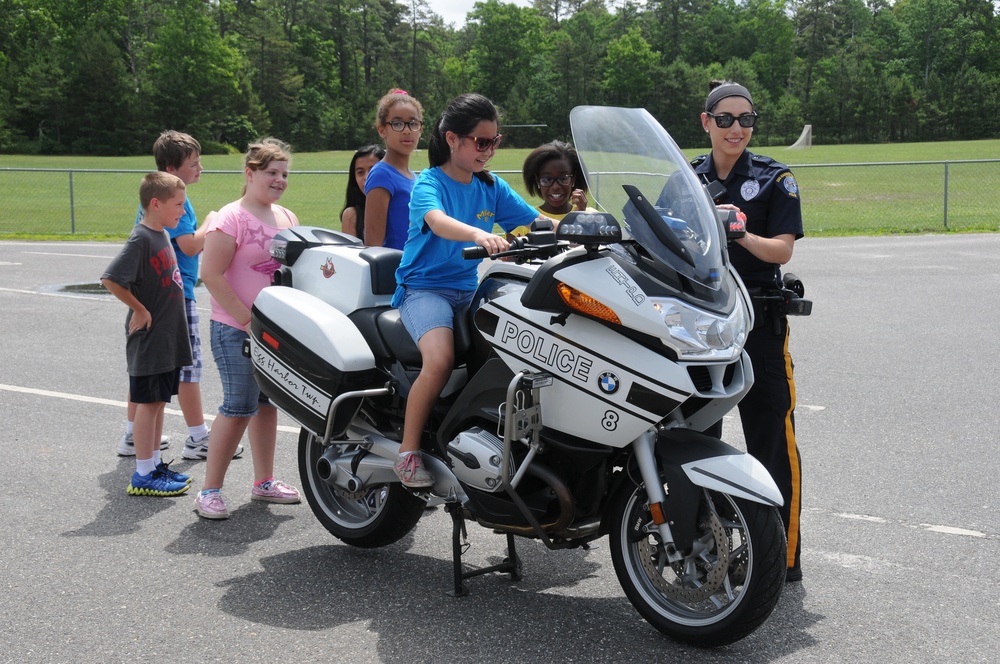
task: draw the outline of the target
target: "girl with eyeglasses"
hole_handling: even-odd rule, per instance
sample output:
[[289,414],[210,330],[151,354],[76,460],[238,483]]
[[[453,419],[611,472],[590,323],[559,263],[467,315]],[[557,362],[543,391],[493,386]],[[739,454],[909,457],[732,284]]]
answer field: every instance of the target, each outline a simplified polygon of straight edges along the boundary
[[[522,175],[527,190],[531,195],[541,198],[544,202],[536,208],[549,217],[560,220],[572,210],[582,211],[587,209],[587,187],[581,164],[575,148],[570,144],[560,141],[553,141],[537,148],[530,153],[523,164]],[[515,235],[523,234],[515,231]]]
[[[715,202],[739,208],[746,216],[746,236],[729,244],[730,259],[754,298],[755,326],[750,333],[745,347],[753,367],[755,381],[750,391],[738,406],[748,452],[764,464],[782,492],[784,503],[781,512],[787,535],[787,581],[801,581],[800,553],[801,465],[794,429],[795,390],[792,359],[788,351],[788,318],[775,309],[775,302],[760,298],[777,291],[781,284],[780,266],[792,259],[794,241],[804,236],[798,187],[789,167],[770,158],[752,153],[746,149],[758,119],[749,89],[732,81],[712,81],[700,122],[711,139],[712,151],[691,161],[695,171],[709,182],[717,180],[725,186],[726,194]],[[721,422],[716,424],[711,433],[721,437]]]
[[369,171],[364,186],[366,198],[364,221],[365,245],[380,246],[402,249],[407,238],[409,200],[416,174],[410,169],[410,157],[417,147],[423,126],[422,118],[423,110],[420,102],[403,90],[393,89],[381,98],[376,109],[375,129],[384,141],[386,149],[384,158]]
[[456,315],[464,315],[477,286],[479,261],[462,259],[462,248],[478,244],[492,254],[508,249],[507,239],[491,232],[495,223],[508,233],[518,226],[527,225],[541,216],[504,181],[485,169],[503,138],[498,129],[499,113],[491,101],[479,94],[463,94],[450,102],[433,128],[428,149],[430,167],[419,173],[410,198],[410,226],[397,276],[397,286],[391,306],[398,307],[403,324],[417,344],[422,357],[422,368],[407,397],[400,457],[394,468],[402,484],[415,489],[433,485],[433,478],[424,468],[419,452],[422,435],[434,405],[450,376],[455,362],[453,325]]

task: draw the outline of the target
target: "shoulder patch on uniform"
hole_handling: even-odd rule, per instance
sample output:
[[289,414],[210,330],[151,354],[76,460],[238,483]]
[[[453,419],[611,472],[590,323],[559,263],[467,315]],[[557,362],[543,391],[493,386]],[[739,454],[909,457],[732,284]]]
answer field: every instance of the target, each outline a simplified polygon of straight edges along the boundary
[[798,186],[791,172],[786,171],[777,177],[777,182],[785,191],[790,198],[798,198]]

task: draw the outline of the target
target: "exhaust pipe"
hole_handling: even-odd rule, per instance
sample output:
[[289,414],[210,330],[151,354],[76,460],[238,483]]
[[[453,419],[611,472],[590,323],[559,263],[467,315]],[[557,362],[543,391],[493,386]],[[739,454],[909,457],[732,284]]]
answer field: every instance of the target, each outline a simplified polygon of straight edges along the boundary
[[317,476],[325,482],[329,482],[331,478],[335,475],[334,465],[328,460],[325,455],[319,458],[316,463],[316,470]]
[[364,485],[361,479],[354,474],[341,468],[334,462],[339,456],[335,450],[331,447],[316,460],[315,466],[317,476],[326,483],[335,487],[344,489],[349,492],[357,492],[363,489]]
[[[527,467],[526,472],[545,483],[552,490],[556,497],[559,505],[559,514],[555,521],[538,524],[542,532],[537,531],[534,526],[530,524],[522,526],[503,524],[497,524],[477,518],[477,522],[485,527],[492,528],[500,532],[514,534],[528,537],[535,536],[542,540],[549,548],[553,548],[548,541],[547,533],[559,534],[565,531],[575,519],[575,511],[574,500],[571,491],[556,473],[542,464],[536,462]],[[508,486],[507,491],[516,495],[516,490]],[[515,503],[523,502],[516,499]]]

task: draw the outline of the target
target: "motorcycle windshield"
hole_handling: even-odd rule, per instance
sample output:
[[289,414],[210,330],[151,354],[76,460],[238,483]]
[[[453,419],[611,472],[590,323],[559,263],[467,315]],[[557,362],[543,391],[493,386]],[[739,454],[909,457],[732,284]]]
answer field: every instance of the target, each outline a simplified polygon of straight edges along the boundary
[[712,290],[719,289],[725,272],[721,230],[714,205],[682,152],[663,127],[644,109],[590,106],[573,108],[570,115],[574,144],[583,165],[589,191],[599,208],[621,220],[625,237],[638,243],[655,259],[688,278]]

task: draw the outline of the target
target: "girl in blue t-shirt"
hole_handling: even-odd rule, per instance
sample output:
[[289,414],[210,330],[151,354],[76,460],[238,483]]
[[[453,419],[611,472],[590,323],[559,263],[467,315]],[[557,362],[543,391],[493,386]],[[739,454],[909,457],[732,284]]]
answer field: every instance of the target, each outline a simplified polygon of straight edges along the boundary
[[428,150],[430,167],[418,175],[410,198],[409,229],[397,278],[397,286],[392,305],[399,308],[401,318],[422,354],[422,368],[407,398],[402,444],[395,470],[403,485],[419,489],[433,485],[433,478],[423,467],[419,452],[421,435],[434,404],[450,376],[454,365],[453,317],[470,303],[476,287],[479,261],[462,259],[462,249],[473,244],[486,248],[490,254],[508,249],[508,240],[491,232],[495,223],[508,232],[541,216],[502,180],[485,170],[502,139],[498,131],[499,112],[490,100],[478,94],[464,94],[451,101],[433,129]]
[[364,187],[366,196],[365,215],[363,221],[366,245],[402,249],[406,240],[409,221],[408,208],[415,177],[410,167],[410,157],[417,147],[423,126],[421,103],[403,90],[395,89],[383,96],[378,103],[376,111],[375,128],[385,143],[386,151],[384,158],[369,170]]

